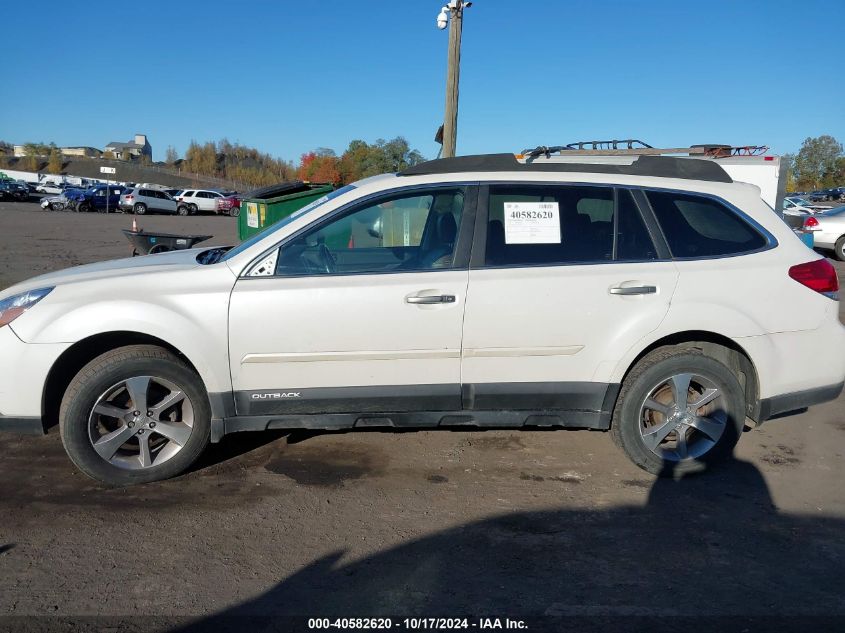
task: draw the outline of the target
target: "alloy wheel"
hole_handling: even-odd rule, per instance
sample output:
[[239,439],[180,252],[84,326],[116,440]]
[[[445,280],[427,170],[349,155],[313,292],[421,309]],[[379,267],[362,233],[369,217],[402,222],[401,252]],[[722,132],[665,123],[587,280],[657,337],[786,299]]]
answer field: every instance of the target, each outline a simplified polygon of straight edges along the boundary
[[707,377],[692,373],[684,373],[670,376],[653,387],[640,407],[639,430],[642,441],[656,456],[668,461],[683,461],[699,458],[715,446],[727,428],[728,417],[723,390]]
[[177,385],[163,378],[151,376],[136,376],[117,383],[104,392],[96,401],[89,417],[88,430],[90,442],[98,455],[112,465],[129,470],[144,469],[159,465],[175,456],[186,444],[191,436],[194,424],[194,411],[191,401]]

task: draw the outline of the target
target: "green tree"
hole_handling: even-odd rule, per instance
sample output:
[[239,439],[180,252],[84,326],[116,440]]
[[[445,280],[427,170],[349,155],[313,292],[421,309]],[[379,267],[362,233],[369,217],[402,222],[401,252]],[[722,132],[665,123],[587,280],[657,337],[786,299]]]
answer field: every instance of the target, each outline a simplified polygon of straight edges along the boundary
[[47,164],[47,171],[52,174],[60,174],[64,166],[62,154],[55,146],[51,151],[49,156],[49,160]]
[[408,142],[402,137],[397,137],[389,142],[379,138],[372,145],[360,140],[353,140],[340,159],[340,168],[342,181],[346,183],[377,174],[401,171],[424,160],[419,151],[410,149]]
[[843,155],[843,145],[830,135],[823,135],[818,137],[805,139],[799,152],[795,158],[794,167],[797,187],[801,189],[816,189],[833,185],[836,175],[837,160]]

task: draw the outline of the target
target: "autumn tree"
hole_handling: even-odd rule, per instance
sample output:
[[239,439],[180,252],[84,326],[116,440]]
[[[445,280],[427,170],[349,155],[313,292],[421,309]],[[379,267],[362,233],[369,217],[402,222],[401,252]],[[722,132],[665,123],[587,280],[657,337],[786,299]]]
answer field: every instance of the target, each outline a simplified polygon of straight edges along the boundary
[[165,161],[168,165],[172,165],[179,159],[178,153],[174,147],[169,145],[166,151]]
[[62,154],[58,148],[53,147],[50,152],[49,159],[47,165],[47,171],[52,174],[60,174],[64,166]]
[[325,152],[321,154],[316,151],[313,151],[302,155],[299,168],[297,174],[300,180],[318,183],[326,183],[339,184],[341,180],[339,168],[339,162],[333,151],[329,153]]

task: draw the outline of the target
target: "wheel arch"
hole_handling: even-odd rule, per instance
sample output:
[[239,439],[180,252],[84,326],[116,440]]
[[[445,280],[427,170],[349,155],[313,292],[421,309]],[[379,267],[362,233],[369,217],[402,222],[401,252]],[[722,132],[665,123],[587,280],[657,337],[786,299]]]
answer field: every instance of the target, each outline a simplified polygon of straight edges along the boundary
[[624,380],[641,359],[650,353],[660,348],[674,347],[680,349],[696,349],[705,355],[723,363],[736,375],[745,393],[746,415],[756,422],[760,416],[759,375],[752,358],[745,349],[729,337],[711,331],[699,330],[688,330],[667,335],[652,342],[641,350],[626,367],[620,381]]
[[50,369],[43,387],[41,407],[43,424],[46,429],[58,424],[59,411],[63,397],[71,381],[87,363],[104,353],[120,347],[139,344],[154,345],[170,351],[186,363],[203,380],[196,366],[187,356],[172,344],[152,335],[131,331],[113,331],[93,335],[76,342],[59,356]]

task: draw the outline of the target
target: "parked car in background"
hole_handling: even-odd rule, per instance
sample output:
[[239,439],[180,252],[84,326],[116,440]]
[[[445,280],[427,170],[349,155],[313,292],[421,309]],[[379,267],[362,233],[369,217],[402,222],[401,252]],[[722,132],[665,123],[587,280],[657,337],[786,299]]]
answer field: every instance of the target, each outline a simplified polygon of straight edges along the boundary
[[217,201],[230,193],[213,190],[193,189],[186,189],[176,199],[179,206],[187,209],[189,213],[205,212],[218,213]]
[[829,195],[831,200],[845,200],[845,187],[836,187],[828,190]]
[[814,246],[818,248],[831,249],[838,260],[845,261],[845,205],[819,212],[804,219],[803,227],[804,231],[813,231]]
[[64,191],[64,187],[60,183],[48,182],[41,182],[36,187],[36,192],[40,193],[44,193],[58,195]]
[[217,213],[228,215],[235,217],[239,216],[242,197],[238,194],[231,194],[217,199]]
[[809,193],[805,197],[814,202],[834,200],[838,200],[840,196],[840,188],[836,188],[832,189],[827,189],[814,191]]
[[795,196],[789,196],[784,199],[782,211],[785,212],[795,210],[805,211],[809,213],[814,213],[818,211],[822,211],[831,207],[816,205],[804,198]]
[[176,189],[170,188],[172,189],[167,189],[164,191],[173,198],[174,198],[174,200],[182,193],[183,189]]
[[36,188],[36,192],[57,195],[70,190],[82,190],[81,187],[67,183],[44,182],[37,185]]
[[81,212],[88,212],[92,211],[105,212],[118,212],[121,195],[126,191],[125,187],[118,185],[97,185],[84,190],[78,190],[70,191],[65,194],[66,198],[74,203],[75,210]]
[[61,194],[56,196],[46,196],[41,199],[40,205],[42,209],[56,211],[60,211],[72,208],[72,204],[64,194]]
[[137,215],[143,215],[149,212],[156,212],[189,215],[186,206],[183,210],[177,209],[177,202],[165,192],[153,189],[148,189],[139,187],[126,191],[120,198],[119,207],[126,212],[131,212]]
[[30,193],[28,187],[15,181],[3,181],[0,185],[0,190],[2,193],[3,198],[18,201],[24,201],[29,199]]

